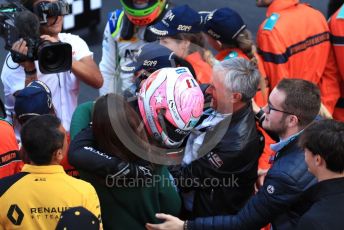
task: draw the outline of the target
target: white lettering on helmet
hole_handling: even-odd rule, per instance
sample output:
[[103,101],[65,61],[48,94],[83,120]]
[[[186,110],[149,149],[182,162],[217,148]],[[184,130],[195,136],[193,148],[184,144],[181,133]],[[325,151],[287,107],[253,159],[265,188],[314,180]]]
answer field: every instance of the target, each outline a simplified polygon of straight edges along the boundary
[[175,132],[180,134],[182,135],[186,135],[190,132],[182,130],[178,128],[176,130],[175,128]]

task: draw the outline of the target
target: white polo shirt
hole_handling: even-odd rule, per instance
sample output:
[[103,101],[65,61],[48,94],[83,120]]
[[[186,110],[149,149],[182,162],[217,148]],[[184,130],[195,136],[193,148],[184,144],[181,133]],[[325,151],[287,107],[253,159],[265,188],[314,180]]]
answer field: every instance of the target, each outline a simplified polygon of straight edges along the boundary
[[[45,83],[50,88],[52,95],[52,99],[56,112],[58,118],[60,118],[65,129],[69,132],[71,119],[73,113],[77,105],[77,101],[79,92],[79,81],[74,74],[69,71],[65,72],[50,74],[42,74],[39,70],[38,61],[35,61],[37,72],[37,79]],[[14,63],[10,55],[8,54],[1,73],[1,79],[4,86],[5,102],[5,107],[8,121],[12,122],[12,116],[14,113],[14,105],[15,99],[13,95],[16,91],[23,89],[25,86],[25,76],[24,69],[16,63]],[[93,54],[89,49],[85,41],[78,36],[67,33],[60,33],[59,38],[61,42],[65,42],[71,44],[72,48],[73,60],[79,60],[87,56],[92,56]]]

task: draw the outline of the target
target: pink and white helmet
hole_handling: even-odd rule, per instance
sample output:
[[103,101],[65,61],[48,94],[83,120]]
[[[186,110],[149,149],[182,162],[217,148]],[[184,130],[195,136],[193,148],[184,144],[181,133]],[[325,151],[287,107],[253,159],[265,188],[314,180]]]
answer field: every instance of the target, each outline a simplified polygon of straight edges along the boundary
[[163,68],[152,73],[144,83],[140,90],[140,94],[138,99],[139,109],[148,133],[165,146],[171,148],[179,147],[192,128],[195,126],[203,112],[204,100],[203,94],[197,82],[192,75],[187,67],[180,67],[178,68]]

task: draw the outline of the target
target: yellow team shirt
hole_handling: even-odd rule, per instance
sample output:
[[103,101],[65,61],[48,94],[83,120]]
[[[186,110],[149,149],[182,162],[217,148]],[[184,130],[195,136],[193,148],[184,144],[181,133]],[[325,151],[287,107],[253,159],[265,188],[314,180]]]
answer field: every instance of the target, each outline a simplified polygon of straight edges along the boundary
[[63,167],[59,165],[37,166],[25,164],[21,172],[30,173],[15,182],[2,194],[0,194],[0,230],[5,229],[21,229],[30,230],[45,229],[50,230],[55,229],[60,217],[61,213],[67,209],[72,207],[81,206],[87,209],[100,219],[100,206],[98,197],[95,190],[92,185],[86,182],[69,176],[64,172]]

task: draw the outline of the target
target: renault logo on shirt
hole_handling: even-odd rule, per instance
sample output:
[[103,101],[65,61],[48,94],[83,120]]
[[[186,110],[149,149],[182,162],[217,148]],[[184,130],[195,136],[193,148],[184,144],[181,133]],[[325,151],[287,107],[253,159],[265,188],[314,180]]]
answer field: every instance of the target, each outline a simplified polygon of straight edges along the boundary
[[21,224],[24,217],[24,214],[17,204],[12,204],[9,209],[7,213],[7,216],[10,221],[15,225],[19,225]]

